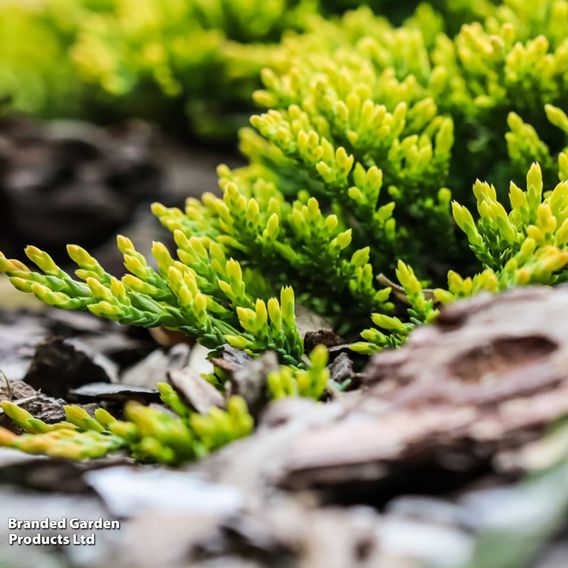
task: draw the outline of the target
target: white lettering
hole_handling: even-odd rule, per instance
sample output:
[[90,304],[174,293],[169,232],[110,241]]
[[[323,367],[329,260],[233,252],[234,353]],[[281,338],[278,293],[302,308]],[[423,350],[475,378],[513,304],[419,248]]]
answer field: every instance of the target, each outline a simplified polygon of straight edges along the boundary
[[95,533],[91,533],[90,535],[78,534],[73,534],[73,544],[75,545],[90,546],[95,545],[96,540]]

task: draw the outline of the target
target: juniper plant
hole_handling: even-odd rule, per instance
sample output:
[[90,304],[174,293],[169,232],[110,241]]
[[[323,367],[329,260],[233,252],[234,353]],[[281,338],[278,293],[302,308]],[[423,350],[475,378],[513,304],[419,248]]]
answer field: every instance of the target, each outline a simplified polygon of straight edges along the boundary
[[[155,204],[152,211],[173,234],[178,249],[176,259],[158,242],[154,247],[154,270],[126,237],[118,238],[128,272],[120,281],[110,275],[85,250],[70,245],[69,254],[78,267],[76,281],[56,266],[47,254],[30,246],[26,254],[44,272],[33,272],[19,262],[2,258],[0,267],[19,289],[33,293],[51,305],[69,309],[83,309],[124,323],[175,328],[189,333],[214,350],[226,342],[255,354],[274,348],[284,364],[302,365],[302,343],[294,324],[292,284],[301,302],[331,319],[348,335],[363,327],[372,312],[378,325],[391,332],[384,337],[373,332],[376,345],[397,345],[412,326],[433,320],[436,313],[433,296],[424,297],[423,286],[442,283],[440,267],[450,265],[449,290],[436,292],[436,301],[446,301],[481,289],[500,290],[509,286],[538,282],[552,284],[565,278],[565,187],[566,153],[558,142],[568,129],[566,113],[549,101],[566,100],[568,89],[561,71],[566,49],[551,19],[542,25],[552,38],[533,37],[533,19],[543,18],[514,4],[490,14],[485,22],[464,26],[454,40],[440,33],[432,43],[418,26],[395,27],[363,9],[283,43],[287,64],[263,72],[264,89],[255,93],[255,102],[270,109],[252,118],[253,129],[243,130],[241,146],[251,165],[232,171],[223,165],[219,169],[222,197],[206,193],[201,200],[189,199],[184,211]],[[515,184],[511,190],[511,212],[507,214],[495,189],[487,183],[475,182],[471,200],[462,178],[453,190],[458,202],[451,205],[455,168],[462,166],[464,152],[453,147],[456,134],[471,148],[471,128],[489,130],[505,111],[511,111],[503,129],[504,156],[495,151],[497,166],[512,175],[538,159],[543,167],[531,166],[526,196]],[[408,308],[400,305],[384,275],[392,277],[397,269]],[[481,270],[464,253],[463,241],[455,230],[454,221],[465,234]],[[543,191],[557,169],[562,183],[550,194]],[[476,224],[467,207],[476,200],[481,221]],[[522,121],[521,112],[536,117],[536,127]],[[345,305],[350,305],[350,319],[341,317]],[[554,10],[561,16],[563,3],[554,2]],[[483,153],[474,148],[473,161]],[[458,277],[464,269],[474,276]],[[493,156],[485,148],[484,161]]]
[[[151,268],[127,237],[118,236],[118,245],[129,273],[120,280],[106,272],[97,261],[83,248],[73,245],[68,246],[68,254],[78,267],[75,273],[78,279],[74,279],[57,265],[48,254],[32,246],[26,248],[26,255],[43,272],[33,272],[23,263],[0,256],[0,270],[8,275],[13,285],[21,291],[33,293],[46,304],[63,309],[87,310],[96,315],[126,324],[148,327],[160,326],[180,330],[198,338],[207,347],[218,349],[225,343],[257,353],[272,349],[279,353],[283,362],[299,364],[303,349],[295,323],[293,288],[285,287],[280,290],[280,298],[254,299],[247,291],[247,284],[239,263],[232,259],[227,259],[221,246],[205,237],[187,237],[180,231],[176,231],[179,261],[174,259],[163,244],[155,243],[152,251],[158,269]],[[254,274],[248,272],[248,278],[254,278]]]
[[[13,108],[48,116],[79,116],[109,119],[135,116],[143,116],[169,125],[177,124],[179,112],[187,112],[194,130],[205,136],[234,136],[237,127],[243,124],[251,110],[249,100],[251,92],[258,87],[260,70],[272,60],[282,36],[291,32],[303,33],[311,27],[311,18],[321,13],[328,15],[359,5],[359,0],[147,0],[142,4],[134,0],[40,0],[22,3],[17,0],[4,0],[0,6],[0,95],[10,98]],[[372,1],[376,9],[394,16],[397,3]],[[419,2],[410,2],[406,14]]]
[[267,378],[268,389],[272,398],[277,399],[298,396],[317,400],[321,399],[328,387],[329,375],[329,370],[327,369],[328,357],[327,349],[322,345],[318,345],[310,355],[310,364],[308,370],[303,370],[287,366],[281,366],[279,370],[270,372]]
[[[280,70],[289,60],[287,47],[283,52],[279,43],[284,37],[297,54],[306,47],[293,34],[313,35],[309,45],[320,50],[340,46],[343,40],[363,45],[381,65],[390,64],[400,76],[410,71],[423,86],[433,85],[443,97],[436,101],[462,109],[468,98],[472,115],[493,105],[476,86],[485,82],[493,100],[502,88],[503,77],[511,86],[517,76],[519,96],[525,87],[531,100],[541,87],[514,74],[533,68],[533,76],[543,73],[548,78],[554,75],[555,63],[539,70],[540,53],[535,60],[528,46],[510,50],[516,40],[524,42],[543,33],[552,49],[560,48],[566,33],[567,15],[566,0],[538,0],[529,4],[512,0],[433,0],[432,5],[412,0],[403,3],[390,0],[207,0],[148,0],[142,5],[134,0],[40,0],[30,3],[5,0],[0,7],[0,56],[0,93],[11,98],[16,108],[52,116],[75,115],[109,119],[139,114],[170,125],[185,111],[189,116],[194,129],[205,135],[223,136],[234,133],[251,108],[248,103],[252,90],[258,87],[260,70],[266,65]],[[359,5],[366,6],[337,22],[334,15]],[[476,23],[460,32],[460,25],[473,20],[485,23],[482,30]],[[462,70],[470,74],[466,82],[461,79]],[[398,25],[405,20],[400,32],[388,22]],[[376,46],[369,45],[368,38],[380,41]],[[543,47],[541,39],[534,45],[537,51]],[[485,58],[492,50],[491,63]],[[457,42],[451,41],[459,31]]]
[[[363,8],[336,21],[314,20],[303,34],[286,37],[262,75],[264,86],[253,98],[264,109],[241,134],[241,147],[250,164],[240,169],[219,168],[221,197],[206,192],[200,200],[189,199],[184,210],[154,204],[153,213],[172,234],[178,251],[173,255],[159,242],[153,246],[153,261],[146,260],[125,236],[117,240],[128,274],[119,279],[107,273],[87,251],[74,245],[67,249],[77,267],[74,278],[55,264],[48,254],[30,246],[25,253],[40,271],[33,271],[19,261],[0,257],[0,268],[17,288],[59,308],[84,310],[127,324],[180,329],[214,350],[228,343],[254,356],[273,349],[284,366],[268,378],[268,394],[274,398],[298,395],[321,399],[330,385],[324,351],[316,349],[308,363],[295,321],[294,300],[331,319],[336,330],[350,339],[366,327],[352,349],[365,354],[401,345],[414,327],[434,321],[440,305],[482,291],[494,292],[535,283],[553,285],[568,280],[568,122],[567,41],[557,23],[568,15],[567,0],[539,0],[534,11],[512,0],[496,7],[484,2],[474,3],[481,20],[462,27],[454,38],[440,31],[427,33],[435,13],[420,13],[399,29]],[[162,456],[157,449],[152,456],[169,462],[170,451]]]
[[[35,418],[28,412],[12,402],[2,402],[0,407],[16,426],[25,433],[19,435],[0,427],[0,446],[10,447],[34,454],[45,454],[53,457],[79,460],[100,458],[119,451],[127,453],[138,461],[177,464],[200,458],[251,432],[255,423],[244,400],[238,396],[228,396],[225,410],[214,406],[205,415],[192,411],[173,387],[166,383],[159,383],[158,388],[164,408],[150,407],[134,402],[126,403],[124,410],[124,419],[119,420],[100,407],[91,416],[83,407],[76,405],[65,406],[66,421],[50,424]],[[329,372],[327,368],[328,351],[320,344],[312,352],[306,369],[282,365],[278,370],[267,375],[267,395],[274,399],[298,396],[320,400],[328,388]],[[219,371],[217,376],[211,376],[212,382],[225,393],[225,379]]]
[[24,430],[25,434],[17,435],[0,427],[0,445],[59,458],[76,459],[98,458],[119,450],[125,451],[138,460],[174,464],[204,456],[230,442],[252,432],[253,421],[243,400],[239,396],[228,399],[227,410],[212,408],[206,416],[194,413],[187,407],[170,385],[163,383],[158,386],[163,401],[174,413],[129,401],[124,410],[124,420],[118,420],[101,407],[91,416],[81,406],[65,406],[66,421],[53,424],[42,422],[20,407],[10,402],[4,402],[1,406],[4,411],[18,427]]

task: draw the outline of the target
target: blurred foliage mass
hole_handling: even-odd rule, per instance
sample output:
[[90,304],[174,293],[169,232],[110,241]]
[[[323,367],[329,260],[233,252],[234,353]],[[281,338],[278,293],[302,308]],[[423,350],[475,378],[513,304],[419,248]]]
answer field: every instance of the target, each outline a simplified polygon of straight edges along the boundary
[[[13,108],[46,117],[77,117],[106,122],[132,116],[141,116],[171,128],[184,129],[187,125],[179,122],[180,113],[187,113],[191,131],[205,137],[223,138],[233,136],[251,113],[250,95],[259,85],[260,69],[265,66],[281,66],[286,56],[279,44],[283,37],[315,31],[323,25],[322,17],[331,17],[362,4],[369,4],[376,12],[397,23],[412,14],[418,3],[413,0],[402,2],[390,0],[188,0],[5,0],[0,4],[0,96]],[[436,26],[445,20],[449,32],[456,31],[463,22],[489,13],[492,5],[489,1],[438,0],[433,6],[446,16],[435,20]]]

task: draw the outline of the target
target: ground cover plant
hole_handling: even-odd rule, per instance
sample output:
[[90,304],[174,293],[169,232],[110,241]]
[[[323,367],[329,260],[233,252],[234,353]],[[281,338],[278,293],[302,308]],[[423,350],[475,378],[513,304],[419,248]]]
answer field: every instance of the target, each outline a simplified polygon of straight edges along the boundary
[[409,17],[417,25],[427,26],[429,37],[445,26],[449,33],[455,33],[463,22],[492,13],[495,7],[486,0],[472,3],[440,0],[432,7],[423,5],[413,14],[419,2],[394,2],[390,0],[279,0],[250,2],[235,0],[150,0],[142,4],[134,0],[78,0],[71,3],[60,0],[33,0],[29,2],[6,0],[0,7],[0,96],[10,101],[10,108],[49,117],[78,117],[105,122],[136,116],[158,122],[170,130],[187,131],[187,123],[178,119],[183,114],[188,115],[190,132],[206,138],[232,138],[254,110],[249,97],[260,84],[260,71],[264,66],[278,65],[282,58],[280,44],[281,38],[319,29],[327,20],[361,4],[369,5],[383,18],[399,23]]
[[[221,197],[208,193],[188,200],[184,211],[155,204],[152,211],[175,240],[175,254],[163,243],[154,243],[151,260],[144,257],[126,235],[117,239],[127,272],[121,279],[109,273],[83,248],[69,244],[68,255],[77,266],[74,277],[60,268],[47,253],[30,245],[25,254],[37,268],[0,256],[0,268],[17,288],[57,308],[86,311],[125,324],[182,331],[219,355],[226,344],[256,358],[274,350],[281,366],[268,376],[265,397],[303,396],[321,400],[350,385],[330,381],[325,346],[306,351],[296,320],[297,304],[327,319],[351,350],[364,356],[403,344],[414,327],[434,322],[442,305],[482,292],[496,292],[532,284],[557,285],[568,280],[568,1],[544,0],[536,2],[474,3],[476,20],[447,35],[442,14],[424,6],[400,27],[364,7],[285,37],[262,72],[263,88],[254,93],[254,102],[265,109],[251,118],[251,127],[241,130],[241,149],[249,164],[239,169],[218,168]],[[98,457],[123,447],[136,458],[174,463],[195,458],[251,431],[252,417],[241,399],[229,399],[227,411],[196,417],[167,385],[160,393],[176,416],[151,408],[128,405],[123,422],[101,412],[94,419],[70,407],[66,423],[46,426],[7,404],[4,409],[28,434],[18,437],[3,431],[1,443],[29,451],[71,457]],[[228,397],[227,381],[220,370],[207,380]]]
[[0,74],[0,94],[10,99],[13,108],[46,116],[68,116],[93,118],[105,121],[132,116],[143,116],[173,128],[184,111],[189,115],[194,129],[205,135],[224,136],[245,120],[251,92],[257,87],[261,67],[267,63],[284,32],[306,30],[310,16],[341,6],[325,5],[317,0],[291,0],[264,2],[181,0],[151,0],[142,4],[131,0],[81,0],[71,4],[57,0],[41,0],[30,3],[7,1],[0,8],[2,70]]

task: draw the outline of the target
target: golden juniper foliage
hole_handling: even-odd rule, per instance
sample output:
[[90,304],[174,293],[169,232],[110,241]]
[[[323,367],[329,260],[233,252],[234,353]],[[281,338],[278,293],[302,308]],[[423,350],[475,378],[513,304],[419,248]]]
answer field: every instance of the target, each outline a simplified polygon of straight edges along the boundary
[[[66,421],[47,425],[13,402],[2,402],[0,407],[16,426],[25,432],[19,436],[0,426],[0,446],[10,447],[34,454],[42,454],[60,458],[80,460],[99,458],[118,451],[126,452],[138,461],[177,464],[200,458],[251,432],[255,422],[248,410],[246,402],[240,396],[229,396],[225,410],[213,406],[205,415],[192,411],[168,383],[159,383],[158,388],[162,402],[168,408],[149,407],[136,402],[129,402],[124,406],[124,420],[118,420],[105,409],[98,408],[92,417],[82,406],[70,405],[65,407]],[[320,400],[328,388],[329,375],[327,349],[319,344],[311,353],[305,369],[281,365],[277,372],[271,372],[267,378],[267,394],[270,398],[303,397]],[[220,373],[211,377],[213,384],[225,393],[225,382]]]
[[259,84],[260,69],[268,65],[278,66],[287,61],[278,44],[282,37],[306,33],[327,26],[324,19],[359,5],[368,5],[385,19],[371,25],[377,32],[388,20],[399,23],[406,19],[408,28],[421,30],[429,45],[441,30],[453,35],[465,21],[488,18],[491,29],[504,21],[513,21],[525,36],[547,30],[549,38],[561,38],[565,14],[563,3],[538,2],[529,4],[516,1],[495,4],[492,0],[433,0],[432,6],[412,0],[146,0],[2,0],[0,6],[0,96],[9,97],[15,108],[51,116],[84,116],[110,119],[138,114],[172,125],[179,123],[179,112],[187,112],[195,132],[209,136],[230,136],[246,119],[250,94]]
[[[338,322],[342,332],[352,332],[372,314],[376,325],[390,333],[368,330],[363,334],[370,346],[356,345],[363,352],[400,343],[414,324],[431,321],[436,311],[431,293],[427,300],[420,290],[427,280],[440,284],[440,266],[449,265],[448,290],[435,292],[439,302],[485,289],[494,291],[535,282],[552,284],[566,279],[566,186],[568,118],[559,105],[568,100],[568,42],[559,23],[568,19],[566,0],[539,0],[537,9],[527,10],[523,3],[510,2],[495,7],[483,21],[465,25],[453,39],[439,31],[431,38],[427,31],[429,19],[421,12],[399,29],[365,8],[347,14],[340,20],[321,20],[302,35],[288,37],[279,48],[280,64],[263,72],[264,89],[255,93],[255,101],[269,110],[252,118],[253,129],[242,130],[241,147],[251,165],[233,171],[219,167],[222,198],[206,193],[201,200],[189,199],[185,211],[154,205],[154,213],[173,234],[177,247],[177,259],[159,242],[153,248],[154,270],[126,237],[118,237],[128,274],[119,280],[109,275],[87,251],[71,245],[68,254],[78,266],[75,280],[59,268],[46,253],[30,246],[25,253],[42,271],[34,272],[18,261],[1,258],[0,267],[16,286],[59,308],[86,310],[124,323],[181,329],[214,349],[226,342],[255,354],[274,348],[285,364],[302,365],[302,343],[295,327],[293,286],[302,303]],[[498,188],[504,178],[517,179],[529,169],[526,193],[512,183],[509,213],[501,203],[505,197],[488,183],[474,182],[473,200],[467,188],[475,179],[472,164],[495,179]],[[397,273],[410,306],[405,320],[395,308],[390,286],[378,282],[379,273],[393,274],[399,261]],[[454,229],[462,229],[479,265],[464,253],[464,241]],[[479,220],[476,224],[467,207],[477,201]],[[350,311],[349,323],[341,315],[346,304]]]
[[295,324],[294,293],[291,287],[282,288],[278,299],[274,297],[267,300],[255,299],[247,292],[247,282],[256,279],[253,271],[243,274],[239,262],[226,258],[222,247],[207,237],[187,237],[182,231],[176,231],[178,261],[174,259],[163,244],[155,243],[153,249],[157,269],[150,267],[128,238],[118,237],[118,246],[124,256],[124,263],[129,272],[120,280],[106,272],[96,260],[83,248],[73,245],[68,246],[68,254],[78,266],[75,279],[61,269],[48,254],[32,246],[26,248],[27,257],[43,272],[33,272],[23,263],[0,256],[0,270],[8,275],[13,285],[21,291],[33,293],[45,303],[58,308],[74,310],[88,310],[93,314],[126,324],[148,327],[161,326],[182,331],[198,338],[205,346],[215,349],[228,342],[234,346],[255,353],[274,349],[285,363],[298,364],[303,353],[302,342]]
[[346,14],[340,19],[307,18],[301,34],[287,34],[278,46],[254,46],[266,67],[262,74],[263,87],[253,98],[265,111],[251,118],[252,127],[241,131],[241,149],[250,164],[237,170],[219,167],[221,197],[207,193],[199,200],[189,198],[184,211],[155,204],[152,212],[173,235],[178,250],[173,256],[163,244],[155,243],[152,263],[146,260],[125,236],[117,239],[128,273],[120,280],[108,274],[88,252],[72,244],[67,251],[78,267],[73,278],[56,265],[47,253],[30,246],[25,253],[40,271],[0,255],[0,268],[18,289],[32,293],[48,304],[67,309],[85,310],[123,323],[180,329],[215,350],[227,342],[255,356],[271,348],[286,367],[268,377],[268,394],[275,398],[292,395],[321,398],[329,378],[323,351],[314,351],[308,370],[295,320],[294,300],[331,319],[339,332],[349,337],[369,325],[352,349],[365,354],[401,344],[416,325],[432,322],[441,304],[482,291],[494,292],[533,283],[552,285],[568,280],[568,0],[537,0],[530,3],[508,0],[504,2],[435,2],[434,8],[423,5],[400,28],[364,7]]
[[[18,261],[1,258],[0,267],[16,286],[59,308],[86,310],[124,323],[182,329],[214,349],[226,342],[255,354],[274,348],[284,363],[300,366],[303,349],[294,321],[294,287],[303,303],[337,321],[346,305],[350,305],[351,327],[343,321],[342,331],[351,331],[373,313],[376,325],[393,333],[364,333],[374,347],[398,344],[413,324],[430,321],[435,315],[434,303],[420,292],[425,278],[437,283],[440,265],[472,272],[473,262],[463,260],[463,239],[456,234],[454,222],[464,233],[481,268],[465,279],[450,271],[447,292],[437,291],[437,300],[445,301],[483,289],[496,290],[527,283],[555,283],[566,278],[566,177],[568,118],[558,105],[568,100],[568,39],[561,34],[568,15],[566,0],[540,0],[536,9],[527,10],[523,3],[510,2],[494,7],[482,21],[464,25],[453,39],[438,30],[433,38],[426,28],[434,24],[421,12],[399,29],[365,8],[347,14],[340,20],[320,20],[303,34],[288,37],[279,48],[279,65],[263,72],[264,89],[255,93],[255,101],[269,110],[252,118],[253,129],[243,129],[241,146],[251,165],[234,171],[219,167],[222,198],[206,193],[201,200],[189,199],[185,211],[154,205],[154,213],[173,234],[178,248],[176,258],[159,242],[153,248],[154,270],[126,237],[118,237],[128,274],[119,280],[109,275],[87,251],[71,245],[68,254],[78,266],[75,280],[59,268],[46,253],[30,246],[25,253],[42,271],[34,272]],[[503,197],[489,183],[474,182],[473,201],[468,190],[471,162],[500,183],[504,177],[518,179],[518,171],[529,169],[526,193],[512,184],[510,213],[501,204]],[[392,290],[377,281],[379,273],[393,274],[399,260],[398,274],[410,305],[407,320],[394,325]],[[476,224],[466,206],[476,201],[480,218]]]
[[299,369],[288,366],[280,366],[279,370],[270,372],[267,378],[268,390],[271,398],[277,399],[289,397],[300,397],[311,398],[317,400],[321,399],[327,388],[330,375],[327,367],[328,359],[328,350],[322,345],[317,345],[310,355],[310,363],[307,369]]
[[65,406],[66,421],[54,424],[46,424],[15,404],[8,402],[2,403],[1,407],[16,425],[26,432],[20,436],[0,427],[0,446],[12,447],[30,453],[43,454],[59,458],[76,459],[99,458],[118,450],[124,450],[138,460],[174,464],[204,456],[234,440],[247,435],[252,431],[253,421],[242,398],[234,396],[228,399],[227,410],[212,408],[206,416],[191,412],[169,384],[163,383],[158,386],[162,400],[174,413],[133,402],[127,403],[124,410],[124,420],[118,420],[104,409],[98,409],[93,418],[80,406]]
[[[285,30],[303,30],[308,17],[323,9],[318,0],[144,0],[34,0],[22,3],[17,0],[4,0],[0,6],[0,94],[11,97],[15,108],[48,115],[75,114],[122,116],[134,113],[165,121],[171,120],[172,114],[187,111],[195,128],[206,134],[222,135],[235,130],[233,114],[237,105],[248,107],[249,94],[257,87],[260,69],[270,57],[270,51]],[[228,118],[221,126],[216,117],[226,109]],[[244,119],[246,113],[241,113],[238,123]]]
[[[316,14],[340,12],[361,3],[357,0],[150,0],[14,0],[3,0],[0,5],[0,96],[9,97],[14,108],[49,116],[80,115],[111,118],[140,115],[171,124],[179,120],[179,113],[186,111],[194,129],[202,135],[217,136],[234,135],[236,128],[246,121],[250,95],[259,85],[260,69],[271,62],[283,33],[305,32]],[[396,2],[375,0],[374,5],[391,13]],[[410,2],[404,13],[409,13],[416,2]]]

